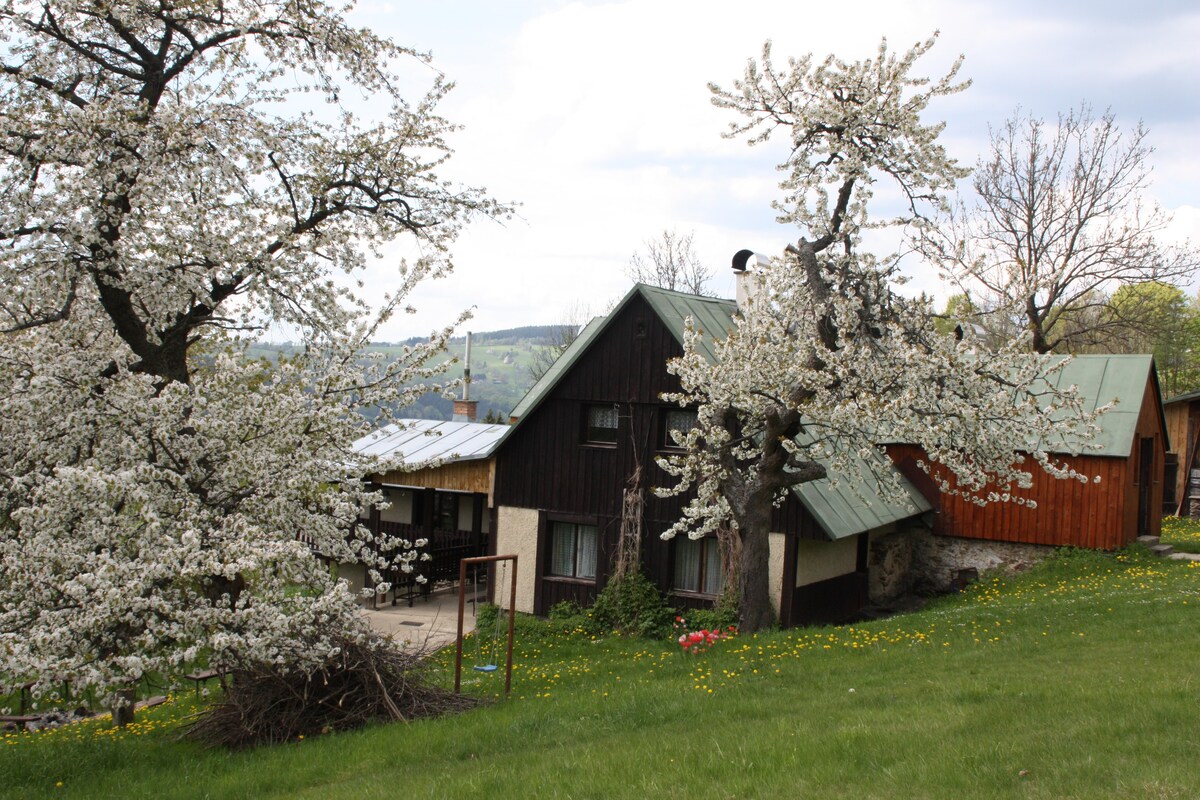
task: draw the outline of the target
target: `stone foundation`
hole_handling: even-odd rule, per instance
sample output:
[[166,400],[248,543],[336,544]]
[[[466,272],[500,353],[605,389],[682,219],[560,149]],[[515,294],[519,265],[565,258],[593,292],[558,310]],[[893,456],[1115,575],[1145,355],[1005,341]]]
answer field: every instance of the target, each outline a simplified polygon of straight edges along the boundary
[[1052,546],[999,542],[952,537],[936,536],[924,528],[909,528],[872,540],[869,556],[870,583],[869,588],[870,602],[879,605],[885,605],[911,593],[934,594],[956,591],[976,579],[984,572],[999,570],[1015,572],[1027,569],[1053,552]]

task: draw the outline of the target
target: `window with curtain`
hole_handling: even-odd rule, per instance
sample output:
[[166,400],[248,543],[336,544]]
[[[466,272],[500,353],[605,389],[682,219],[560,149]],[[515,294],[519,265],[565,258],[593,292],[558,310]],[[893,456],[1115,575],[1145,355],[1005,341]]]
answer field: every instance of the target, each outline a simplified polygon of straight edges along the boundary
[[723,573],[718,542],[715,538],[707,538],[696,540],[683,536],[677,536],[674,541],[674,571],[673,590],[718,596],[723,588]]
[[615,405],[593,405],[586,407],[586,419],[584,439],[586,443],[615,444],[617,440],[618,422],[618,411]]
[[594,580],[596,576],[598,541],[598,532],[595,526],[554,521],[551,525],[551,554],[549,566],[549,574],[557,576],[581,578]]
[[675,442],[671,432],[676,432],[686,435],[697,423],[697,414],[695,410],[672,408],[662,410],[661,436],[660,449],[681,449],[680,445]]

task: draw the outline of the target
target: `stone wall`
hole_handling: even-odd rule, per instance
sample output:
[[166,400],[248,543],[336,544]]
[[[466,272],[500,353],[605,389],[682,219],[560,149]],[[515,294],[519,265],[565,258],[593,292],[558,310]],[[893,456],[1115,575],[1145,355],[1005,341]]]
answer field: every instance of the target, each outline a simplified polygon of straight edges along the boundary
[[998,570],[1017,572],[1028,568],[1053,552],[1052,546],[999,542],[934,535],[923,527],[910,527],[872,540],[869,553],[870,584],[869,589],[871,603],[883,605],[910,593],[933,594],[957,590],[976,579],[984,572]]

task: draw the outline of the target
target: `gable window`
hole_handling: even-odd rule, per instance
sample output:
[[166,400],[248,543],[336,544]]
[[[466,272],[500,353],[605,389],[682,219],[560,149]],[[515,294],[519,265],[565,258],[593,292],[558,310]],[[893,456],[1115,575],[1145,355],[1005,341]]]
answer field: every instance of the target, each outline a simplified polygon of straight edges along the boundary
[[688,409],[668,408],[663,410],[661,416],[662,422],[661,426],[660,449],[679,450],[683,449],[681,445],[677,444],[672,434],[676,432],[683,436],[697,425],[697,411]]
[[696,540],[683,536],[675,536],[673,590],[715,596],[721,593],[723,586],[723,572],[718,541],[711,537]]
[[584,438],[585,443],[604,444],[615,444],[617,440],[618,414],[616,405],[592,405],[586,407],[585,429]]
[[596,576],[597,556],[597,527],[590,525],[554,521],[551,525],[551,549],[549,569],[550,575],[594,580]]

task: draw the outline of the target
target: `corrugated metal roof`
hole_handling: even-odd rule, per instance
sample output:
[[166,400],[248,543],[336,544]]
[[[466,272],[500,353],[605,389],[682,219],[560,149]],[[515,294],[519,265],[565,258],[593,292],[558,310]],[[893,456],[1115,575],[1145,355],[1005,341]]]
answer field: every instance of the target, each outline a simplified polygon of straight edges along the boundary
[[715,362],[715,344],[717,340],[724,339],[732,329],[732,319],[737,310],[736,302],[731,300],[691,295],[639,284],[637,288],[679,343],[683,345],[685,321],[689,316],[694,320],[696,327],[706,335],[701,343],[700,352],[708,361]]
[[[850,480],[831,471],[826,478],[796,486],[792,490],[832,541],[876,529],[930,511],[933,507],[903,475],[899,475],[901,484],[908,497],[895,500],[887,499],[878,490],[878,486],[867,479]],[[880,454],[873,466],[878,472],[898,474],[893,464]],[[867,466],[862,464],[863,472],[869,475]]]
[[354,445],[355,451],[363,455],[401,459],[408,464],[430,460],[449,461],[460,461],[484,459],[490,457],[508,429],[507,425],[437,420],[405,419],[389,425],[356,441]]

